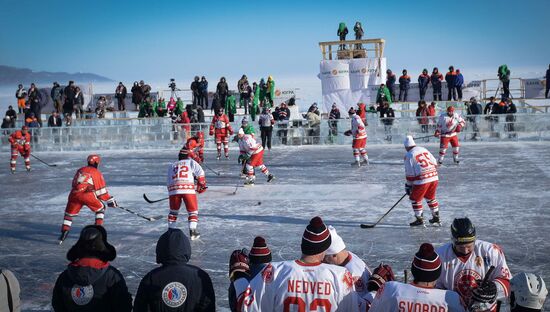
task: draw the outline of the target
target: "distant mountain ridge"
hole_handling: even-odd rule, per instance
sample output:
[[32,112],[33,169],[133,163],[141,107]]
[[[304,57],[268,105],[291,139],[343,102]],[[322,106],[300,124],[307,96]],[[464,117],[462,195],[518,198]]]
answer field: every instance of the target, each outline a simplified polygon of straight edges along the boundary
[[26,85],[33,82],[39,84],[47,83],[50,84],[56,81],[61,84],[65,84],[70,80],[77,82],[108,82],[113,81],[112,79],[92,73],[77,73],[55,72],[40,71],[36,72],[26,68],[20,68],[2,65],[0,65],[0,85],[16,85],[20,83]]

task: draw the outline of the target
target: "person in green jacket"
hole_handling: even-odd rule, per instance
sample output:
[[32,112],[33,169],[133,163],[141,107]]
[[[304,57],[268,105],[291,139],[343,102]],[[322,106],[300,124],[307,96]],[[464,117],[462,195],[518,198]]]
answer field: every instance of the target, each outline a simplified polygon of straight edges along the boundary
[[254,127],[248,122],[248,118],[246,116],[242,118],[241,124],[241,128],[243,128],[244,133],[247,134],[255,135],[256,133]]
[[253,92],[254,96],[253,97],[252,106],[250,110],[250,113],[252,121],[255,121],[256,114],[257,114],[259,109],[260,93],[260,89],[257,83],[255,81],[253,84]]
[[267,82],[267,101],[269,104],[270,105],[266,107],[273,107],[275,94],[275,82],[272,77],[273,76],[269,76]]
[[230,122],[233,122],[234,120],[234,115],[235,115],[237,111],[236,104],[236,100],[233,94],[231,94],[231,95],[227,97],[226,102],[225,109],[225,113],[228,117]]
[[174,110],[174,114],[175,116],[179,116],[183,113],[184,109],[184,104],[180,97],[178,97],[176,103],[176,108]]
[[386,84],[381,84],[379,89],[378,90],[376,99],[376,103],[380,105],[384,102],[388,102],[390,104],[392,103],[391,99],[391,95],[389,89],[384,85]]
[[165,117],[167,112],[167,108],[165,100],[162,98],[160,99],[159,99],[158,103],[155,109],[155,112],[158,117]]
[[153,106],[151,97],[149,97],[141,102],[139,109],[138,118],[153,117],[153,113],[152,106]]

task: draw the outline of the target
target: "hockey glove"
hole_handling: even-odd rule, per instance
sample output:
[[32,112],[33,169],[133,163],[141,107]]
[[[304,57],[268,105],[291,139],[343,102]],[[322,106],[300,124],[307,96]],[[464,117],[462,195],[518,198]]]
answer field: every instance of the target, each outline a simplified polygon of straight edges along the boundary
[[389,265],[381,263],[373,272],[367,283],[367,289],[370,293],[370,291],[377,291],[385,282],[390,281],[394,281],[395,277],[391,267]]
[[241,250],[234,250],[230,256],[229,267],[229,277],[232,282],[234,279],[234,273],[241,272],[248,276],[250,272],[249,263],[248,251],[244,248]]
[[107,202],[107,206],[113,208],[119,207],[118,206],[118,204],[114,198],[115,197],[113,197],[109,198],[106,202]]
[[199,177],[198,180],[196,192],[200,194],[206,191],[207,187],[206,185],[206,181],[204,177]]
[[412,185],[406,184],[405,185],[405,191],[407,195],[410,195],[412,191]]
[[440,135],[440,134],[439,130],[436,130],[434,134],[435,137],[439,137]]
[[455,132],[460,133],[462,128],[462,127],[460,124],[456,126],[455,131]]
[[350,130],[348,130],[344,132],[344,135],[347,136],[351,136],[352,135],[352,131]]
[[213,130],[212,132],[211,130],[209,133],[210,136],[213,136],[214,134]]
[[481,283],[481,280],[476,280],[479,286],[472,290],[471,302],[469,307],[469,311],[494,311],[496,306],[497,290],[496,284],[492,281],[488,281],[484,283]]

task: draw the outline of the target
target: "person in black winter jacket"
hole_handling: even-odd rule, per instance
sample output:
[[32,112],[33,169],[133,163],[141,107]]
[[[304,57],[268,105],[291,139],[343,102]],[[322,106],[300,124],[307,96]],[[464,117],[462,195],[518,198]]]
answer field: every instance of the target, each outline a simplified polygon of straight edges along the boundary
[[116,258],[116,249],[108,243],[106,230],[101,225],[88,225],[81,231],[79,241],[67,252],[67,258],[70,262],[67,268],[58,278],[54,287],[52,298],[52,309],[57,312],[99,311],[105,312],[109,311],[118,312],[132,311],[132,298],[128,290],[123,275],[114,267],[108,263]]
[[546,81],[545,94],[545,98],[548,98],[548,96],[550,89],[550,64],[548,69],[547,69],[545,77]]
[[396,76],[389,68],[386,72],[387,76],[386,77],[386,87],[389,89],[391,97],[391,101],[395,101],[395,90]]
[[336,137],[338,134],[338,121],[341,117],[341,116],[340,112],[335,103],[333,103],[332,108],[329,114],[328,121],[329,129],[329,133],[331,137]]
[[390,107],[388,102],[383,102],[383,104],[378,106],[376,109],[380,114],[380,119],[384,125],[385,135],[386,133],[386,138],[384,138],[388,141],[392,141],[392,133],[391,129],[395,118],[394,110]]
[[132,97],[132,102],[135,106],[135,110],[138,110],[139,106],[141,103],[143,99],[143,96],[141,88],[137,81],[135,81],[131,89]]
[[477,140],[477,138],[479,134],[479,128],[477,124],[478,119],[477,115],[481,115],[483,110],[482,105],[478,103],[475,97],[471,97],[469,102],[466,102],[465,105],[467,109],[467,120],[472,127],[473,133],[471,140]]
[[406,102],[407,100],[408,95],[408,91],[410,87],[411,78],[408,74],[406,69],[402,70],[403,75],[399,77],[399,101],[402,101]]
[[419,75],[418,80],[419,92],[420,100],[424,100],[425,98],[426,91],[427,91],[430,80],[430,76],[428,73],[427,69],[423,69],[422,73],[423,74]]
[[182,311],[196,312],[205,311],[215,311],[215,296],[213,286],[209,275],[201,269],[195,266],[187,264],[191,256],[191,246],[189,240],[180,229],[169,229],[159,238],[156,248],[156,262],[163,265],[147,273],[141,281],[135,298],[133,311],[137,312]]

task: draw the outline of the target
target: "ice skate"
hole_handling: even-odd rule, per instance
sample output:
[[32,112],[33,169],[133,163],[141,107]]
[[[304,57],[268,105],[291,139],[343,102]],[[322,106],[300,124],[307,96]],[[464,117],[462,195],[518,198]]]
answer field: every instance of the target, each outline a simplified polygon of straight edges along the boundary
[[361,162],[361,165],[369,165],[370,163],[369,164],[369,160],[368,158],[364,158]]
[[274,177],[272,174],[269,174],[267,178],[267,182],[269,182],[273,181]]
[[439,212],[434,212],[436,213],[432,214],[432,218],[430,220],[429,218],[429,223],[432,224],[436,225],[440,225],[440,223]]
[[30,172],[31,171],[31,167],[29,166],[27,166],[26,169],[27,172]]
[[59,238],[59,245],[61,245],[68,236],[69,231],[65,230],[63,230]]
[[351,165],[353,167],[359,167],[361,166],[361,162],[359,161],[354,161],[356,162],[352,162]]
[[221,155],[218,154],[216,158],[218,161],[221,159]]
[[424,225],[424,221],[422,216],[416,216],[416,220],[408,224],[412,227],[416,226],[420,226]]
[[254,186],[254,178],[247,177],[244,183],[245,186]]
[[15,168],[11,168],[11,174],[15,174]]
[[196,229],[192,229],[188,232],[190,232],[190,238],[191,240],[195,240],[199,238],[200,238],[200,234],[198,230]]

